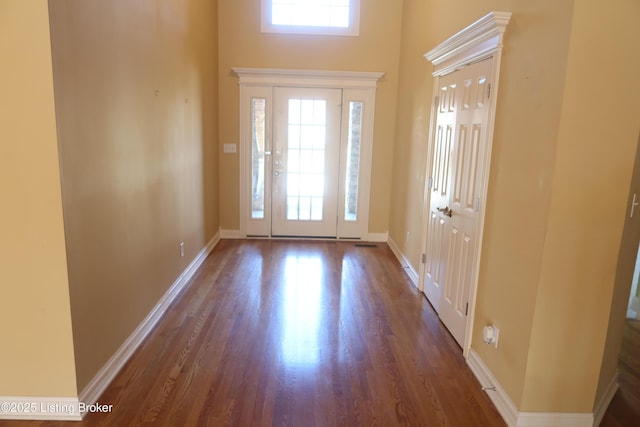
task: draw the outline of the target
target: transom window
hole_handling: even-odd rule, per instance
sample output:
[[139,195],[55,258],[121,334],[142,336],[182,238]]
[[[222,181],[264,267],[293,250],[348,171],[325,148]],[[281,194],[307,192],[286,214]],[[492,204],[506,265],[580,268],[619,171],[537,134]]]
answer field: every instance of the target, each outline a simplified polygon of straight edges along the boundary
[[359,16],[360,0],[262,0],[262,32],[275,33],[286,33],[332,35],[346,35],[357,36],[359,32]]

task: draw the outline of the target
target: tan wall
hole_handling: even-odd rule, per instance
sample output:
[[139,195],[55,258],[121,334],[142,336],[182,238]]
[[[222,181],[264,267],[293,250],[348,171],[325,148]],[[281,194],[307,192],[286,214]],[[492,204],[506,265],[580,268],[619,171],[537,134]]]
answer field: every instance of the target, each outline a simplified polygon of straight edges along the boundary
[[0,214],[0,323],[3,332],[0,341],[0,396],[38,396],[77,397],[68,285],[57,147],[47,1],[3,0],[0,4],[0,137],[0,195],[2,202]]
[[[286,35],[264,34],[260,33],[260,0],[226,0],[219,3],[220,49],[220,143],[239,143],[238,92],[238,78],[231,72],[232,67],[279,68],[306,69],[329,69],[385,72],[385,77],[378,83],[374,139],[369,232],[387,232],[388,223],[396,96],[398,77],[397,73],[400,41],[401,2],[380,0],[362,1],[360,37]],[[221,223],[222,229],[239,229],[239,167],[237,155],[221,154],[220,173]]]
[[[182,271],[218,230],[217,166],[217,4],[207,0],[119,1],[83,0],[55,0],[50,3],[56,108],[58,122],[65,223],[78,389],[82,390],[144,318]],[[180,258],[180,241],[185,241],[185,257]]]
[[[638,217],[639,213],[634,213],[633,219],[626,215],[616,272],[615,284],[608,322],[608,329],[596,396],[595,400],[596,406],[614,378],[617,382],[618,363],[626,320],[626,314],[629,303],[629,296],[634,273],[640,239],[640,221]],[[630,212],[633,194],[640,195],[640,150],[638,150],[640,143],[639,138],[635,159],[630,193],[628,197],[627,212]]]
[[[447,2],[415,0],[404,0],[402,51],[394,170],[390,234],[418,270],[424,178],[433,82],[430,65],[422,55],[453,34],[492,10],[513,12],[505,37],[488,195],[483,251],[472,345],[495,375],[516,405],[521,403],[529,342],[534,309],[532,302],[536,295],[552,181],[573,3],[552,1],[522,2],[513,0],[493,1],[452,0]],[[500,346],[497,351],[481,343],[481,327],[491,321],[501,328]]]
[[[637,78],[637,71],[640,66],[640,29],[636,22],[640,14],[640,4],[632,0],[622,0],[606,4],[594,0],[576,2],[575,7],[553,185],[529,355],[522,409],[528,411],[553,411],[590,412],[593,408],[607,334],[619,251],[640,125],[640,83]],[[616,314],[624,317],[624,309]]]
[[[417,267],[420,244],[419,237],[421,208],[432,79],[424,71],[421,54],[490,10],[502,10],[514,13],[506,33],[500,85],[475,323],[472,345],[521,411],[544,412],[591,412],[615,370],[621,323],[608,321],[621,316],[610,305],[617,292],[614,279],[640,118],[638,80],[633,76],[638,67],[638,26],[632,21],[640,15],[637,2],[626,0],[606,5],[595,1],[575,3],[575,15],[572,2],[465,1],[429,2],[404,0],[402,50],[390,234]],[[494,321],[501,329],[499,349],[481,344],[481,326]]]

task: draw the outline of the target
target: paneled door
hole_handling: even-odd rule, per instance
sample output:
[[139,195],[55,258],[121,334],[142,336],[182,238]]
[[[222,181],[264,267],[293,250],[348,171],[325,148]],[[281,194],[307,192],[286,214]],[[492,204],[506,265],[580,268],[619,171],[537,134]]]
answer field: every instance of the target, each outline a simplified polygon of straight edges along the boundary
[[272,205],[272,226],[271,235],[276,236],[294,236],[337,237],[338,192],[340,171],[340,149],[342,89],[277,87],[274,90],[274,112],[271,191]]
[[487,142],[487,127],[489,108],[491,59],[487,59],[440,77],[439,81],[436,118],[431,159],[430,194],[425,261],[424,292],[455,339],[462,347],[465,336],[473,265],[478,244],[476,237],[478,225],[478,216],[481,200],[481,180],[484,169],[484,146]]

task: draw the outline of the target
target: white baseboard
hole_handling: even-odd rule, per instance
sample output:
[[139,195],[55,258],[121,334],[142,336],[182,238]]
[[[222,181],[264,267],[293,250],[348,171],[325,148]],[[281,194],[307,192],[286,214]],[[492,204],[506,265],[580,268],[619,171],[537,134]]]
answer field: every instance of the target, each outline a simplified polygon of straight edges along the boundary
[[627,318],[635,319],[640,320],[640,300],[637,296],[632,296],[627,310]]
[[240,230],[232,230],[220,229],[219,232],[220,239],[241,239],[245,237],[241,235]]
[[419,278],[418,274],[415,270],[411,265],[408,259],[401,251],[393,239],[389,236],[387,243],[394,254],[402,266],[405,270],[410,279],[416,288],[418,287]]
[[83,390],[80,394],[79,401],[88,404],[94,404],[124,365],[156,324],[163,316],[170,305],[183,289],[219,241],[221,233],[217,233],[197,255],[189,265],[170,287],[146,317]]
[[543,413],[521,412],[518,416],[516,427],[593,427],[593,413]]
[[82,421],[82,415],[80,411],[81,405],[78,398],[64,397],[22,397],[0,396],[0,420],[46,420],[69,421]]
[[618,382],[618,370],[611,379],[604,393],[600,400],[595,407],[593,416],[594,420],[593,425],[595,427],[599,426],[613,398],[619,387]]
[[495,390],[486,390],[487,394],[506,423],[510,427],[592,427],[598,424],[594,424],[594,415],[591,413],[553,413],[531,412],[519,412],[518,409],[492,373],[472,347],[467,358],[467,363],[478,380],[483,387],[495,387]]
[[370,242],[380,242],[380,243],[389,241],[388,240],[388,232],[383,232],[385,233],[367,233],[367,238],[366,240]]
[[486,393],[506,423],[510,427],[515,427],[518,419],[518,409],[494,376],[473,348],[470,348],[467,363],[479,382],[484,387],[495,387],[495,390],[487,390]]

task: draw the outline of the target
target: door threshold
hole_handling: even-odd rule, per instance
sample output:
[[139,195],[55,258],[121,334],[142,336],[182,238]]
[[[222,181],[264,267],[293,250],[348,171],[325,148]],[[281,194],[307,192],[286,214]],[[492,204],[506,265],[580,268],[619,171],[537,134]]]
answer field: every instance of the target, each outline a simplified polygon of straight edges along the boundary
[[279,240],[309,241],[349,241],[360,242],[363,240],[360,238],[349,238],[330,236],[297,236],[275,235],[269,236],[251,235],[247,235],[246,238],[249,239],[256,239]]

